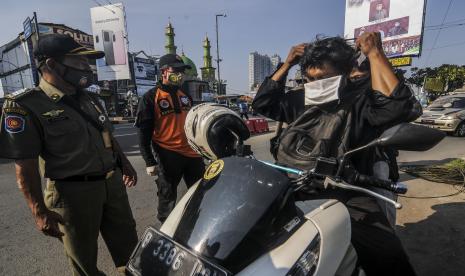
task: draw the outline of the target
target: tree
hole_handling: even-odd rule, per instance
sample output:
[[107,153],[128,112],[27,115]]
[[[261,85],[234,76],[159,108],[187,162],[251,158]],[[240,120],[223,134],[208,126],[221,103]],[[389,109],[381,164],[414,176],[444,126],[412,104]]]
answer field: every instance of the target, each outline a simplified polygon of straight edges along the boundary
[[446,87],[445,92],[450,92],[460,88],[463,87],[465,79],[465,66],[451,65],[444,64],[439,67],[438,66],[437,77],[445,81],[446,83]]
[[428,67],[424,68],[412,67],[411,69],[410,67],[411,75],[407,80],[410,83],[418,87],[423,86],[425,78],[427,77],[431,77],[436,75],[436,68],[432,68]]
[[410,68],[411,76],[406,80],[410,83],[418,87],[422,86],[426,78],[438,78],[446,83],[446,88],[444,92],[450,92],[462,87],[465,82],[465,65],[460,66],[458,65],[443,64],[441,66],[433,68],[428,67],[422,68],[414,67]]

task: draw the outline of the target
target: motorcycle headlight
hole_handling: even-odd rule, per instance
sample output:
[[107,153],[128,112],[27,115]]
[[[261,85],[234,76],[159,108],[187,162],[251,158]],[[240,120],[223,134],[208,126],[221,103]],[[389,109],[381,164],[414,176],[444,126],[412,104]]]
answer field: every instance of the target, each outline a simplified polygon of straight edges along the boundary
[[286,276],[309,276],[313,275],[316,270],[318,264],[319,258],[321,240],[319,233],[302,254]]

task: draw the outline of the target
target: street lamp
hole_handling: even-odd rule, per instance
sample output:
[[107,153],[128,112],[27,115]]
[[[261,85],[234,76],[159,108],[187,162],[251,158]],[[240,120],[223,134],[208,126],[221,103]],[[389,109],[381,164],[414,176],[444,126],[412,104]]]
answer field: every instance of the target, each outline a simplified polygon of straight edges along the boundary
[[216,35],[217,53],[217,62],[218,78],[218,82],[217,91],[219,96],[221,93],[222,88],[222,84],[220,74],[220,64],[221,60],[219,54],[219,44],[218,25],[218,17],[227,17],[227,15],[225,14],[216,14]]

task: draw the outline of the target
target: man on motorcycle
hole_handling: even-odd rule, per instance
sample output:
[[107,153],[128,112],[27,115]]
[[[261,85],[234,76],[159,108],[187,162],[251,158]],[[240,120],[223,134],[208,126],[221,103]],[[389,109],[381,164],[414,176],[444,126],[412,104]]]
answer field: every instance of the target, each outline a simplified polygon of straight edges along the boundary
[[[343,39],[338,37],[319,39],[310,44],[301,44],[292,48],[284,64],[270,77],[265,79],[259,90],[253,103],[254,110],[270,118],[290,124],[280,137],[276,154],[278,163],[309,170],[314,166],[314,156],[338,157],[349,150],[366,144],[378,137],[381,132],[394,125],[409,119],[414,105],[410,89],[396,77],[389,62],[384,53],[379,33],[365,33],[356,40],[356,46],[368,59],[370,66],[369,72],[365,73],[360,70],[354,70],[357,57],[356,51]],[[352,220],[352,242],[357,252],[360,264],[368,275],[416,275],[402,246],[393,229],[374,198],[355,192],[332,190],[325,190],[311,197],[336,198],[347,206]],[[374,175],[374,165],[381,159],[387,162],[395,162],[395,157],[386,156],[386,150],[374,148],[353,155],[350,159],[352,167],[360,173]],[[299,62],[306,81],[305,90],[300,93],[285,93],[284,88],[286,77],[290,69]],[[398,172],[390,171],[391,178]],[[292,139],[287,138],[292,135]]]

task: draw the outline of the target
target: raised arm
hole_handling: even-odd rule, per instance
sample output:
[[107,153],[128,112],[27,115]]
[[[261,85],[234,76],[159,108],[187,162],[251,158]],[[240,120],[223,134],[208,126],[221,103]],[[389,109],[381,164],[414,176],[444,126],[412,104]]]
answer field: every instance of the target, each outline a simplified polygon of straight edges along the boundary
[[386,96],[391,96],[398,85],[399,81],[394,72],[392,67],[385,54],[382,45],[381,36],[379,32],[366,32],[359,37],[356,42],[357,47],[366,55],[370,62],[371,68],[371,73],[372,89],[381,93]]
[[285,82],[290,69],[299,62],[300,59],[304,52],[305,46],[307,44],[299,44],[299,45],[292,47],[286,60],[285,63],[281,64],[272,76],[266,78],[260,87],[252,104],[252,108],[259,113],[274,120],[290,123],[302,112],[304,105],[304,97],[303,93],[285,93]]

